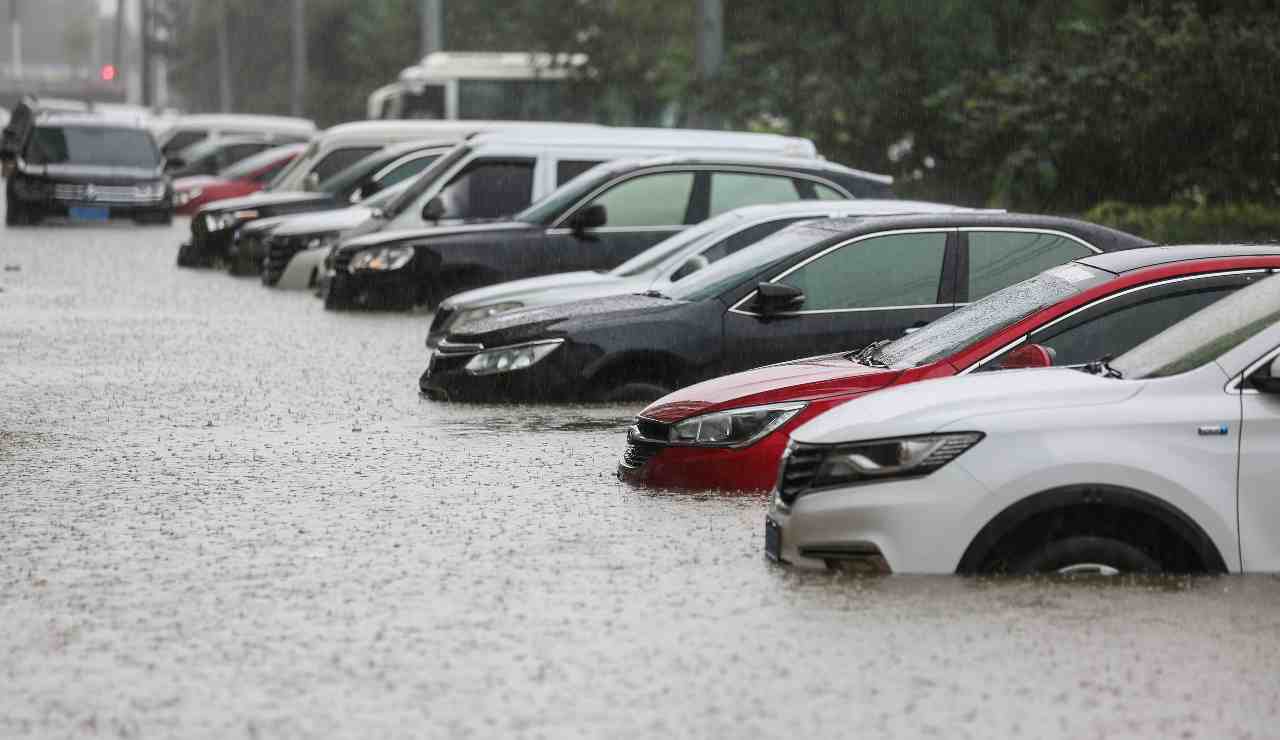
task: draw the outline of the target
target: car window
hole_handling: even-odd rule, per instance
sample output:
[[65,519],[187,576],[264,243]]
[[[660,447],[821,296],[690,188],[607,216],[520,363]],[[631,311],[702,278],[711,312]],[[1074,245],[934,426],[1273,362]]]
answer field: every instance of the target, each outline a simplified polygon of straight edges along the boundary
[[813,185],[817,200],[847,200],[849,197],[841,193],[830,187],[815,183]]
[[358,161],[364,157],[378,150],[378,147],[351,147],[332,151],[315,165],[311,171],[316,174],[321,182]]
[[207,137],[207,132],[202,130],[183,130],[176,133],[163,147],[163,153],[167,157],[179,152],[196,143],[201,141]]
[[828,253],[777,280],[802,290],[806,298],[801,309],[807,311],[937,304],[940,289],[947,237],[945,233],[889,235],[862,240]]
[[565,183],[592,168],[602,163],[600,160],[561,160],[557,162],[556,171],[556,183],[557,187]]
[[713,173],[712,178],[709,215],[714,216],[739,207],[770,203],[793,202],[801,199],[801,194],[794,181],[787,177],[755,174],[733,173]]
[[[1206,277],[1151,286],[1120,297],[1101,301],[1066,320],[1028,335],[1028,342],[1050,348],[1055,366],[1080,365],[1107,357],[1114,357],[1124,353],[1176,323],[1264,276],[1265,272],[1226,276]],[[984,363],[982,370],[999,369],[1004,354]]]
[[233,145],[226,148],[223,160],[228,166],[244,159],[269,147],[269,143],[245,143]]
[[607,210],[607,227],[672,226],[685,224],[695,174],[688,172],[675,172],[644,175],[633,178],[614,186],[591,203],[603,205]]
[[1090,255],[1092,251],[1078,242],[1062,236],[1044,233],[987,231],[968,232],[968,301],[975,301],[1004,288],[1038,274],[1048,268]]
[[384,188],[397,184],[421,172],[440,156],[438,153],[419,157],[403,162],[384,174],[379,180],[379,185]]
[[476,161],[459,173],[441,191],[439,196],[445,205],[445,218],[495,218],[512,214],[527,206],[531,201],[534,169],[534,159],[502,160],[481,160]]
[[764,222],[744,229],[718,242],[699,253],[711,264],[761,240],[785,227],[797,222],[811,219],[807,217],[798,217]]

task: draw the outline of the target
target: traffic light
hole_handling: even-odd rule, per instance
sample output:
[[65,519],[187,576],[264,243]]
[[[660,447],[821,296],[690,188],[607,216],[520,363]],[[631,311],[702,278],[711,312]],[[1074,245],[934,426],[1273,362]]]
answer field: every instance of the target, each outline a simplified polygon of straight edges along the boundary
[[100,79],[103,81],[110,82],[115,80],[117,76],[117,69],[115,65],[107,63],[101,66],[100,71]]

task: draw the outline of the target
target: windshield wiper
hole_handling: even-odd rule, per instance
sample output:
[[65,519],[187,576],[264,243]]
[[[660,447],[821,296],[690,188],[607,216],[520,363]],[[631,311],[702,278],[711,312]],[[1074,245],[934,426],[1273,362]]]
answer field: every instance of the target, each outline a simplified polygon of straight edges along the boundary
[[1093,362],[1088,363],[1083,366],[1082,370],[1091,374],[1102,377],[1112,379],[1123,379],[1123,373],[1110,364],[1114,356],[1108,355]]
[[888,338],[871,343],[857,352],[846,355],[847,358],[862,364],[875,367],[887,368],[888,364],[876,358],[879,350],[891,342]]

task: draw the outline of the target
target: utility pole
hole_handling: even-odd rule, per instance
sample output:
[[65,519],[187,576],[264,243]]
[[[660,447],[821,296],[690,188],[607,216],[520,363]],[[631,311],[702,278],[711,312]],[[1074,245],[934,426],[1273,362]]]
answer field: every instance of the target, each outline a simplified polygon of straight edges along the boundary
[[[126,11],[126,0],[116,0],[116,12],[114,22],[114,37],[111,62],[116,66],[118,75],[125,69],[124,34]],[[18,0],[12,0],[15,4]]]
[[305,108],[305,97],[307,82],[307,53],[305,23],[305,0],[292,0],[292,56],[291,113],[295,116],[302,116]]
[[140,71],[141,75],[141,82],[142,104],[148,108],[154,103],[154,76],[152,68],[153,60],[153,0],[140,0],[140,7],[141,18],[140,27],[141,59]]
[[443,10],[444,0],[420,0],[420,43],[421,53],[424,58],[429,54],[443,49],[444,43]]
[[22,44],[22,32],[20,14],[20,0],[10,0],[10,22],[12,75],[21,79],[23,73]]
[[[695,57],[699,93],[705,98],[711,83],[718,76],[724,55],[724,20],[722,0],[696,0],[695,18],[696,30]],[[720,127],[720,118],[718,114],[705,108],[705,103],[700,101],[699,110],[694,112],[692,126],[715,129]]]
[[233,105],[232,96],[230,51],[229,44],[229,24],[227,0],[219,0],[217,7],[218,18],[217,35],[218,58],[219,98],[219,110],[224,113],[231,113]]

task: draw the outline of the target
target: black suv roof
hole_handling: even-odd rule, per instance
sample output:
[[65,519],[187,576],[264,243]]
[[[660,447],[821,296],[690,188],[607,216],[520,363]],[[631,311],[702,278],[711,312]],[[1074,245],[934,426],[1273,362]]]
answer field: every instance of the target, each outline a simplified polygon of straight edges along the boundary
[[1139,250],[1097,255],[1079,260],[1083,264],[1117,274],[1159,265],[1184,261],[1233,257],[1264,256],[1280,256],[1280,244],[1228,244],[1224,245],[1176,245],[1153,247]]

